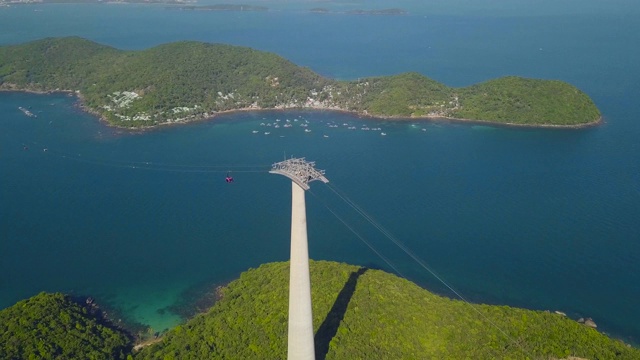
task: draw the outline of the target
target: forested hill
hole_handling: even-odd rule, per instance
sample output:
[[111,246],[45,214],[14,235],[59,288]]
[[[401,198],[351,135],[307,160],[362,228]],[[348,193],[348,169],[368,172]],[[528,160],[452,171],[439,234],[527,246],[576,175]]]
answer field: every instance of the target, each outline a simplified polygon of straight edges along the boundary
[[0,90],[55,91],[74,91],[81,95],[87,108],[118,127],[147,127],[165,123],[189,121],[214,116],[217,112],[247,109],[270,109],[303,108],[345,110],[365,115],[391,118],[444,117],[536,126],[577,126],[596,123],[601,117],[591,98],[572,85],[559,81],[506,77],[463,88],[448,87],[417,73],[407,73],[394,76],[359,79],[355,81],[341,81],[325,78],[304,67],[300,67],[277,55],[243,47],[195,42],[180,42],[162,45],[142,51],[123,51],[75,37],[49,38],[19,45],[0,47]]
[[[382,271],[325,261],[315,261],[310,264],[313,305],[313,320],[317,358],[342,359],[545,359],[575,356],[591,359],[640,359],[640,350],[629,347],[575,321],[554,313],[513,308],[505,306],[473,305],[437,296],[406,280]],[[284,359],[286,354],[289,263],[270,263],[244,273],[224,290],[223,298],[208,312],[169,332],[160,343],[150,346],[137,355],[136,359]]]
[[[640,351],[564,316],[545,311],[533,311],[503,306],[473,305],[435,295],[406,280],[382,271],[325,261],[312,261],[310,265],[316,354],[319,359],[564,359],[574,356],[589,359],[640,359]],[[0,358],[73,358],[198,359],[282,359],[286,357],[289,262],[266,264],[246,272],[222,290],[222,297],[207,313],[199,315],[166,333],[160,341],[133,354],[126,352],[131,346],[123,335],[98,325],[76,304],[59,294],[41,294],[0,311]]]
[[0,310],[0,359],[125,359],[132,349],[131,338],[121,330],[107,324],[95,311],[90,305],[85,306],[72,301],[69,297],[59,293],[53,294],[41,293],[29,299],[21,301],[9,308]]

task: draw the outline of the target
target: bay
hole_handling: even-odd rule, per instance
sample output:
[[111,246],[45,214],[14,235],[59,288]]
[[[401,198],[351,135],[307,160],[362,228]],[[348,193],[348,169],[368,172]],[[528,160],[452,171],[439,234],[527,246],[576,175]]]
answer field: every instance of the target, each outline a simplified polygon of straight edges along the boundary
[[[415,70],[452,86],[463,86],[506,74],[567,80],[591,95],[604,114],[605,123],[600,127],[575,131],[516,129],[431,122],[386,122],[327,112],[276,112],[231,114],[209,121],[133,134],[109,128],[76,108],[74,99],[65,95],[0,94],[0,227],[0,308],[44,290],[92,295],[129,318],[162,330],[183,320],[169,309],[198,287],[227,282],[249,267],[288,259],[289,187],[287,180],[265,173],[271,163],[290,155],[305,156],[327,171],[331,186],[314,185],[307,197],[311,257],[391,269],[333,215],[327,206],[386,256],[403,275],[429,289],[452,296],[445,287],[354,212],[334,191],[346,195],[471,301],[564,311],[574,317],[591,316],[603,330],[636,344],[640,335],[640,315],[635,306],[640,295],[640,179],[638,105],[639,52],[631,44],[638,43],[637,6],[622,2],[604,12],[565,10],[542,14],[457,12],[445,6],[434,14],[410,2],[414,10],[409,16],[389,17],[308,14],[300,4],[282,5],[278,12],[225,14],[168,10],[158,6],[44,5],[0,8],[0,44],[12,44],[48,36],[78,35],[125,49],[138,49],[182,39],[230,43],[271,51],[328,76],[347,79]],[[301,127],[267,129],[259,124],[276,122],[309,123],[310,134]],[[27,118],[17,106],[29,107],[39,117]],[[229,169],[237,181],[230,186],[222,180]],[[359,130],[364,126],[381,131]]]

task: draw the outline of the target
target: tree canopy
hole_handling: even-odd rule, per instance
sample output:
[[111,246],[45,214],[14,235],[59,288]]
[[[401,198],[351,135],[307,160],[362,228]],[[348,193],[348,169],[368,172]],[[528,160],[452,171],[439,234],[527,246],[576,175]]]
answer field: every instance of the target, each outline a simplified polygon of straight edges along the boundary
[[[544,359],[577,356],[592,359],[636,359],[640,357],[640,351],[565,317],[550,312],[526,310],[505,306],[473,305],[433,294],[411,282],[382,271],[325,261],[314,261],[310,265],[311,275],[316,356],[320,359],[482,359],[492,358],[507,359]],[[136,355],[136,359],[167,359],[240,358],[267,359],[286,358],[289,263],[270,263],[248,271],[225,288],[222,299],[207,312],[170,331],[161,342],[144,349]]]
[[[327,261],[310,261],[315,352],[317,359],[546,359],[575,357],[591,359],[640,359],[640,350],[559,314],[501,306],[473,304],[436,295],[407,280],[379,270]],[[222,289],[222,298],[205,313],[198,315],[168,332],[157,342],[132,354],[132,340],[120,330],[107,325],[88,308],[73,301],[66,295],[42,293],[0,311],[0,358],[19,359],[278,359],[286,358],[289,262],[268,263],[246,272]]]
[[73,301],[69,297],[59,293],[41,293],[0,311],[0,358],[5,359],[125,359],[131,348],[131,339],[123,331],[107,325],[98,317],[93,315],[87,308]]
[[542,125],[575,126],[597,122],[600,118],[600,113],[591,99],[575,86],[559,81],[505,77],[462,88],[452,88],[417,73],[406,73],[392,76],[340,81],[323,77],[306,68],[298,66],[277,55],[244,47],[186,41],[161,45],[141,51],[123,51],[76,37],[42,39],[24,44],[0,47],[0,90],[74,91],[81,95],[87,108],[115,125],[126,127],[144,127],[173,122],[183,122],[213,116],[216,112],[244,109],[305,108],[342,110],[374,116],[397,118],[426,117],[445,117],[521,125]]

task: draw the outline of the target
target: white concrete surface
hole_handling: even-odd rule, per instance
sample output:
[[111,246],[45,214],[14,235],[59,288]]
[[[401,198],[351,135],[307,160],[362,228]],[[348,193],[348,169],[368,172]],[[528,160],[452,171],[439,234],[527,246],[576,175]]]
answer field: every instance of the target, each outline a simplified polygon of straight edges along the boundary
[[305,197],[305,190],[292,181],[291,255],[290,267],[289,302],[288,345],[288,360],[315,359],[312,307],[310,281]]

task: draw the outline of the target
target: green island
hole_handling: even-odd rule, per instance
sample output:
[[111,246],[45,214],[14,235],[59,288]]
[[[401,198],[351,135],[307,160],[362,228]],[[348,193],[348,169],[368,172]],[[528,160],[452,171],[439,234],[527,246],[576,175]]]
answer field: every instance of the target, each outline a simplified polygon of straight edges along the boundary
[[[316,355],[318,359],[564,359],[572,357],[591,359],[640,359],[640,350],[557,313],[491,305],[471,304],[436,295],[407,280],[379,270],[327,261],[310,261]],[[286,358],[289,262],[268,263],[245,272],[237,279],[220,290],[220,299],[207,311],[170,330],[158,338],[133,346],[122,333],[101,328],[74,304],[61,294],[41,294],[0,311],[0,358],[82,358],[173,359],[276,359]]]
[[140,51],[124,51],[76,37],[43,39],[23,44],[0,47],[0,90],[43,92],[66,91],[78,94],[85,108],[115,126],[131,128],[143,128],[210,118],[221,112],[269,109],[314,109],[344,111],[366,116],[394,119],[442,118],[519,126],[548,127],[581,127],[599,124],[601,117],[599,111],[589,96],[570,84],[561,81],[532,79],[512,76],[499,78],[467,87],[452,88],[417,73],[343,81],[323,77],[307,68],[298,66],[275,54],[243,47],[187,41],[166,44]]

